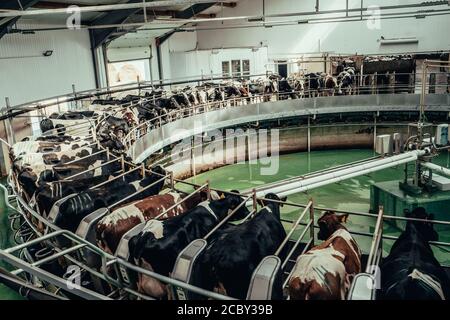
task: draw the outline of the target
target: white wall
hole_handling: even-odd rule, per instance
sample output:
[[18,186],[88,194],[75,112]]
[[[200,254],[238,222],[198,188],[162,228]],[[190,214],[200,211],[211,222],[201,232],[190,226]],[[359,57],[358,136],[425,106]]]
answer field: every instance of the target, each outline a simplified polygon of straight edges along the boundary
[[[205,49],[227,47],[252,46],[267,45],[269,58],[276,59],[297,56],[307,53],[331,52],[337,54],[366,54],[410,52],[441,50],[450,50],[450,38],[445,30],[450,30],[450,21],[449,16],[437,16],[424,19],[407,18],[403,19],[380,20],[380,29],[369,29],[366,21],[338,23],[300,24],[285,26],[233,29],[197,31],[199,49]],[[290,0],[266,0],[266,14],[287,13],[306,11],[314,11],[315,0],[294,1]],[[262,15],[262,0],[242,0],[237,3],[237,8],[224,8],[224,16],[237,15],[241,16],[250,15]],[[411,45],[401,45],[381,46],[377,40],[382,36],[389,38],[418,37],[419,43]],[[364,7],[372,4],[391,5],[410,3],[418,3],[418,0],[364,0]],[[320,10],[345,9],[345,0],[336,0],[334,1],[320,1]],[[283,20],[300,20],[309,18],[296,16],[284,19],[280,18],[271,18],[278,21]],[[350,8],[357,8],[360,4],[360,0],[350,0]],[[226,26],[238,23],[235,21],[222,23]],[[415,11],[420,9],[404,9],[408,11]],[[223,24],[215,23],[216,27]]]
[[266,72],[267,54],[267,48],[261,48],[255,52],[250,49],[241,48],[243,49],[228,49],[206,50],[199,50],[187,52],[174,52],[170,53],[171,69],[171,74],[173,78],[180,78],[188,76],[200,78],[201,76],[208,77],[212,76],[217,77],[222,75],[222,61],[241,60],[250,60],[250,74],[263,74]]
[[[79,30],[79,31],[64,30],[60,31],[37,32],[33,34],[21,34],[5,35],[0,41],[0,106],[4,105],[5,97],[9,97],[12,105],[69,93],[72,91],[72,84],[76,85],[76,90],[85,90],[95,88],[95,74],[88,32]],[[34,22],[27,21],[19,24],[18,28],[45,27],[44,25]],[[47,50],[53,50],[53,56],[45,57],[41,54]]]
[[[184,32],[176,33],[161,46],[162,62],[162,75],[163,79],[190,78],[221,73],[221,62],[236,59],[250,59],[251,74],[264,73],[268,70],[275,71],[274,61],[279,60],[297,61],[301,58],[311,60],[325,53],[332,55],[381,54],[450,50],[450,38],[447,33],[450,28],[450,16],[436,16],[423,19],[408,18],[402,19],[380,20],[380,28],[370,29],[367,21],[330,23],[312,23],[283,26],[210,30],[199,30],[195,32]],[[154,51],[151,66],[154,81],[158,79],[158,72],[155,41],[154,37],[162,34],[140,32],[128,35],[129,40],[117,41],[126,47],[117,50],[112,48],[108,50],[108,56],[133,59],[148,50],[147,43],[151,43]],[[302,12],[314,12],[316,0],[265,0],[265,15]],[[224,8],[216,16],[262,16],[262,0],[239,0],[235,8]],[[415,37],[419,40],[418,44],[381,46],[378,40],[382,37],[395,38]],[[419,3],[420,0],[364,0],[363,5],[367,7],[372,5],[389,6],[402,4]],[[320,10],[345,9],[346,0],[322,1],[320,3]],[[199,28],[231,26],[248,22],[231,20],[222,22],[199,23]],[[287,21],[310,20],[318,16],[294,16],[283,18],[270,18],[266,20]],[[322,63],[308,64],[301,65],[311,71],[325,71]],[[349,0],[349,8],[357,9],[361,4],[361,0]],[[288,72],[297,72],[299,67],[295,64],[290,64]],[[414,12],[422,8],[409,8],[401,10]],[[381,13],[397,13],[400,11],[390,10]],[[335,17],[345,15],[340,13],[331,15]],[[256,52],[251,48],[260,48]],[[354,15],[359,13],[349,13]],[[142,43],[146,44],[143,48]]]

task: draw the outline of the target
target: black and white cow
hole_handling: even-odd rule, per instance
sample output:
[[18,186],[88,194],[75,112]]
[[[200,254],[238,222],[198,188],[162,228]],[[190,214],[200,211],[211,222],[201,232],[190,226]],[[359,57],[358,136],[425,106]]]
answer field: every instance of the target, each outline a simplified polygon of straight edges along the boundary
[[21,141],[14,144],[10,149],[10,157],[12,161],[23,155],[31,153],[45,153],[62,152],[66,152],[70,150],[74,150],[81,147],[85,147],[91,145],[92,141],[87,140],[71,141],[67,140],[55,142],[49,141],[38,141]]
[[[21,171],[25,167],[32,167],[46,165],[62,165],[68,162],[72,161],[92,155],[97,153],[103,149],[94,144],[94,145],[87,146],[61,152],[39,153],[27,153],[20,156],[15,159],[12,166],[15,172]],[[99,160],[105,158],[105,154],[98,154],[88,158],[92,161]]]
[[355,73],[355,69],[353,68],[346,68],[337,76],[338,82],[338,86],[339,90],[338,91],[339,94],[352,94],[352,90],[354,85]]
[[283,78],[278,82],[279,98],[281,100],[285,100],[289,98],[293,99],[297,99],[298,98],[296,93],[295,92],[294,88],[290,85],[288,80],[284,78]]
[[[33,166],[24,167],[17,175],[17,179],[26,196],[31,199],[37,188],[47,182],[63,180],[77,174],[82,173],[70,180],[76,180],[95,177],[95,176],[110,175],[122,169],[121,163],[118,161],[112,162],[105,165],[107,161],[105,152],[94,157],[89,157],[72,164],[52,165],[41,164]],[[128,169],[129,167],[126,163],[124,168]],[[86,171],[91,168],[93,170]]]
[[75,131],[79,133],[84,133],[88,134],[92,133],[89,124],[94,124],[93,118],[82,118],[80,114],[81,118],[77,119],[74,115],[75,119],[70,120],[66,119],[56,118],[45,118],[41,120],[40,124],[40,128],[42,133],[47,133],[56,128],[56,133],[59,135],[65,135],[68,130]]
[[59,214],[54,222],[59,227],[74,232],[83,218],[98,209],[104,207],[108,207],[146,187],[160,180],[162,180],[144,191],[137,194],[122,203],[122,205],[154,195],[158,194],[162,189],[165,182],[163,178],[166,173],[162,167],[157,166],[151,175],[141,180],[128,183],[123,183],[119,180],[114,186],[105,186],[94,189],[81,192],[74,197],[68,199],[61,204]]
[[338,87],[338,82],[336,78],[331,75],[327,73],[322,73],[318,74],[320,87],[319,92],[324,96],[334,96],[335,92]]
[[[438,241],[438,234],[434,229],[432,223],[416,221],[408,221],[405,230],[395,242],[388,256],[383,261],[381,265],[381,289],[378,298],[392,300],[445,300],[450,298],[450,281],[445,271],[436,259],[428,241]],[[427,214],[424,208],[420,207],[415,209],[410,213],[406,211],[404,216],[412,218],[428,220],[433,220],[433,214]]]
[[305,96],[308,97],[317,97],[321,88],[319,79],[320,77],[318,74],[314,73],[310,73],[305,75],[305,84],[304,82],[305,90]]
[[[143,231],[138,235],[132,238],[129,243],[130,257],[137,264],[142,267],[166,276],[171,272],[173,268],[178,255],[190,242],[203,237],[221,221],[225,218],[230,211],[238,207],[244,201],[241,196],[233,194],[227,194],[224,199],[204,202],[184,214],[165,221],[153,220],[147,221]],[[167,294],[165,285],[159,281],[150,277],[140,274],[138,282],[138,290],[150,296],[157,298],[164,298]],[[244,204],[233,217],[233,220],[238,220],[244,218],[249,212]]]
[[[280,220],[280,203],[271,202],[270,199],[285,202],[286,198],[281,199],[273,193],[268,193],[265,198],[270,200],[262,200],[263,208],[250,220],[238,225],[232,226],[219,230],[210,238],[209,243],[201,258],[201,263],[200,272],[202,276],[202,282],[205,289],[209,290],[240,299],[245,299],[249,286],[253,272],[264,257],[274,254],[285,238],[286,234],[285,230]],[[276,286],[276,297],[282,299],[282,285]]]
[[[176,207],[175,204],[181,201],[184,195],[177,192],[169,192],[164,194],[154,195],[138,201],[132,202],[124,206],[118,208],[100,220],[96,226],[97,243],[100,248],[109,253],[114,254],[121,239],[124,234],[138,224],[145,222],[158,216],[171,207],[174,207],[158,218],[158,220],[165,220],[185,213],[194,208],[200,203],[207,200],[207,195],[205,191],[201,191],[186,199]],[[217,192],[211,191],[211,199],[216,200],[220,198]]]

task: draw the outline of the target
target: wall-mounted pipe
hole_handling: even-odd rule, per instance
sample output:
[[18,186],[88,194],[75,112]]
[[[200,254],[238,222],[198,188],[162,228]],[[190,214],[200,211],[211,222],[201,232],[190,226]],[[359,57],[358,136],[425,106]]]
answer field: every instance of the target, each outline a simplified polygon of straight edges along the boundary
[[[165,0],[163,1],[156,1],[146,2],[144,1],[131,3],[115,4],[88,6],[79,7],[77,12],[81,13],[92,12],[99,12],[121,10],[138,9],[153,8],[171,6],[183,6],[197,4],[207,3],[211,3],[211,0]],[[40,15],[59,14],[68,14],[68,8],[62,8],[60,9],[47,9],[25,10],[16,10],[0,11],[0,17],[9,17],[32,16]],[[235,0],[221,0],[221,2],[232,2]]]

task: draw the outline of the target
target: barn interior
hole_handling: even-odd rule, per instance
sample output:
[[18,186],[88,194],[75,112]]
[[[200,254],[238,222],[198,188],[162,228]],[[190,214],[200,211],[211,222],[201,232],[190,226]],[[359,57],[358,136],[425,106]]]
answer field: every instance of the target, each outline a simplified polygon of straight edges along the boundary
[[[0,299],[5,300],[305,300],[384,300],[450,299],[450,36],[450,1],[389,0],[225,0],[221,1],[199,0],[8,0],[0,2],[0,189]],[[344,238],[348,250],[330,254],[316,246]],[[429,248],[421,262],[410,261],[416,241]],[[332,278],[322,279],[326,273],[340,275],[342,282]],[[310,289],[304,279],[312,279],[318,290]],[[412,279],[407,290],[402,287],[404,279]],[[399,253],[400,243],[410,249]],[[334,230],[326,230],[332,218]],[[433,260],[433,268],[424,267]]]

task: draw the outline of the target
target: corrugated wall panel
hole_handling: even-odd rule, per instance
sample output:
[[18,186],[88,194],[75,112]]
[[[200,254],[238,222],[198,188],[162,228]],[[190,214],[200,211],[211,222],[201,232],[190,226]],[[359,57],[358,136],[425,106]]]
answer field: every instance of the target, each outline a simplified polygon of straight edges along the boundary
[[[72,84],[75,84],[77,90],[95,89],[95,75],[88,31],[84,30],[62,30],[58,31],[37,32],[33,34],[17,34],[7,35],[0,40],[0,107],[4,106],[5,97],[9,97],[13,105],[35,100],[68,93],[72,91]],[[56,25],[45,25],[34,22],[21,22],[18,28],[51,27]],[[49,57],[44,57],[42,52],[53,49],[53,55]]]

